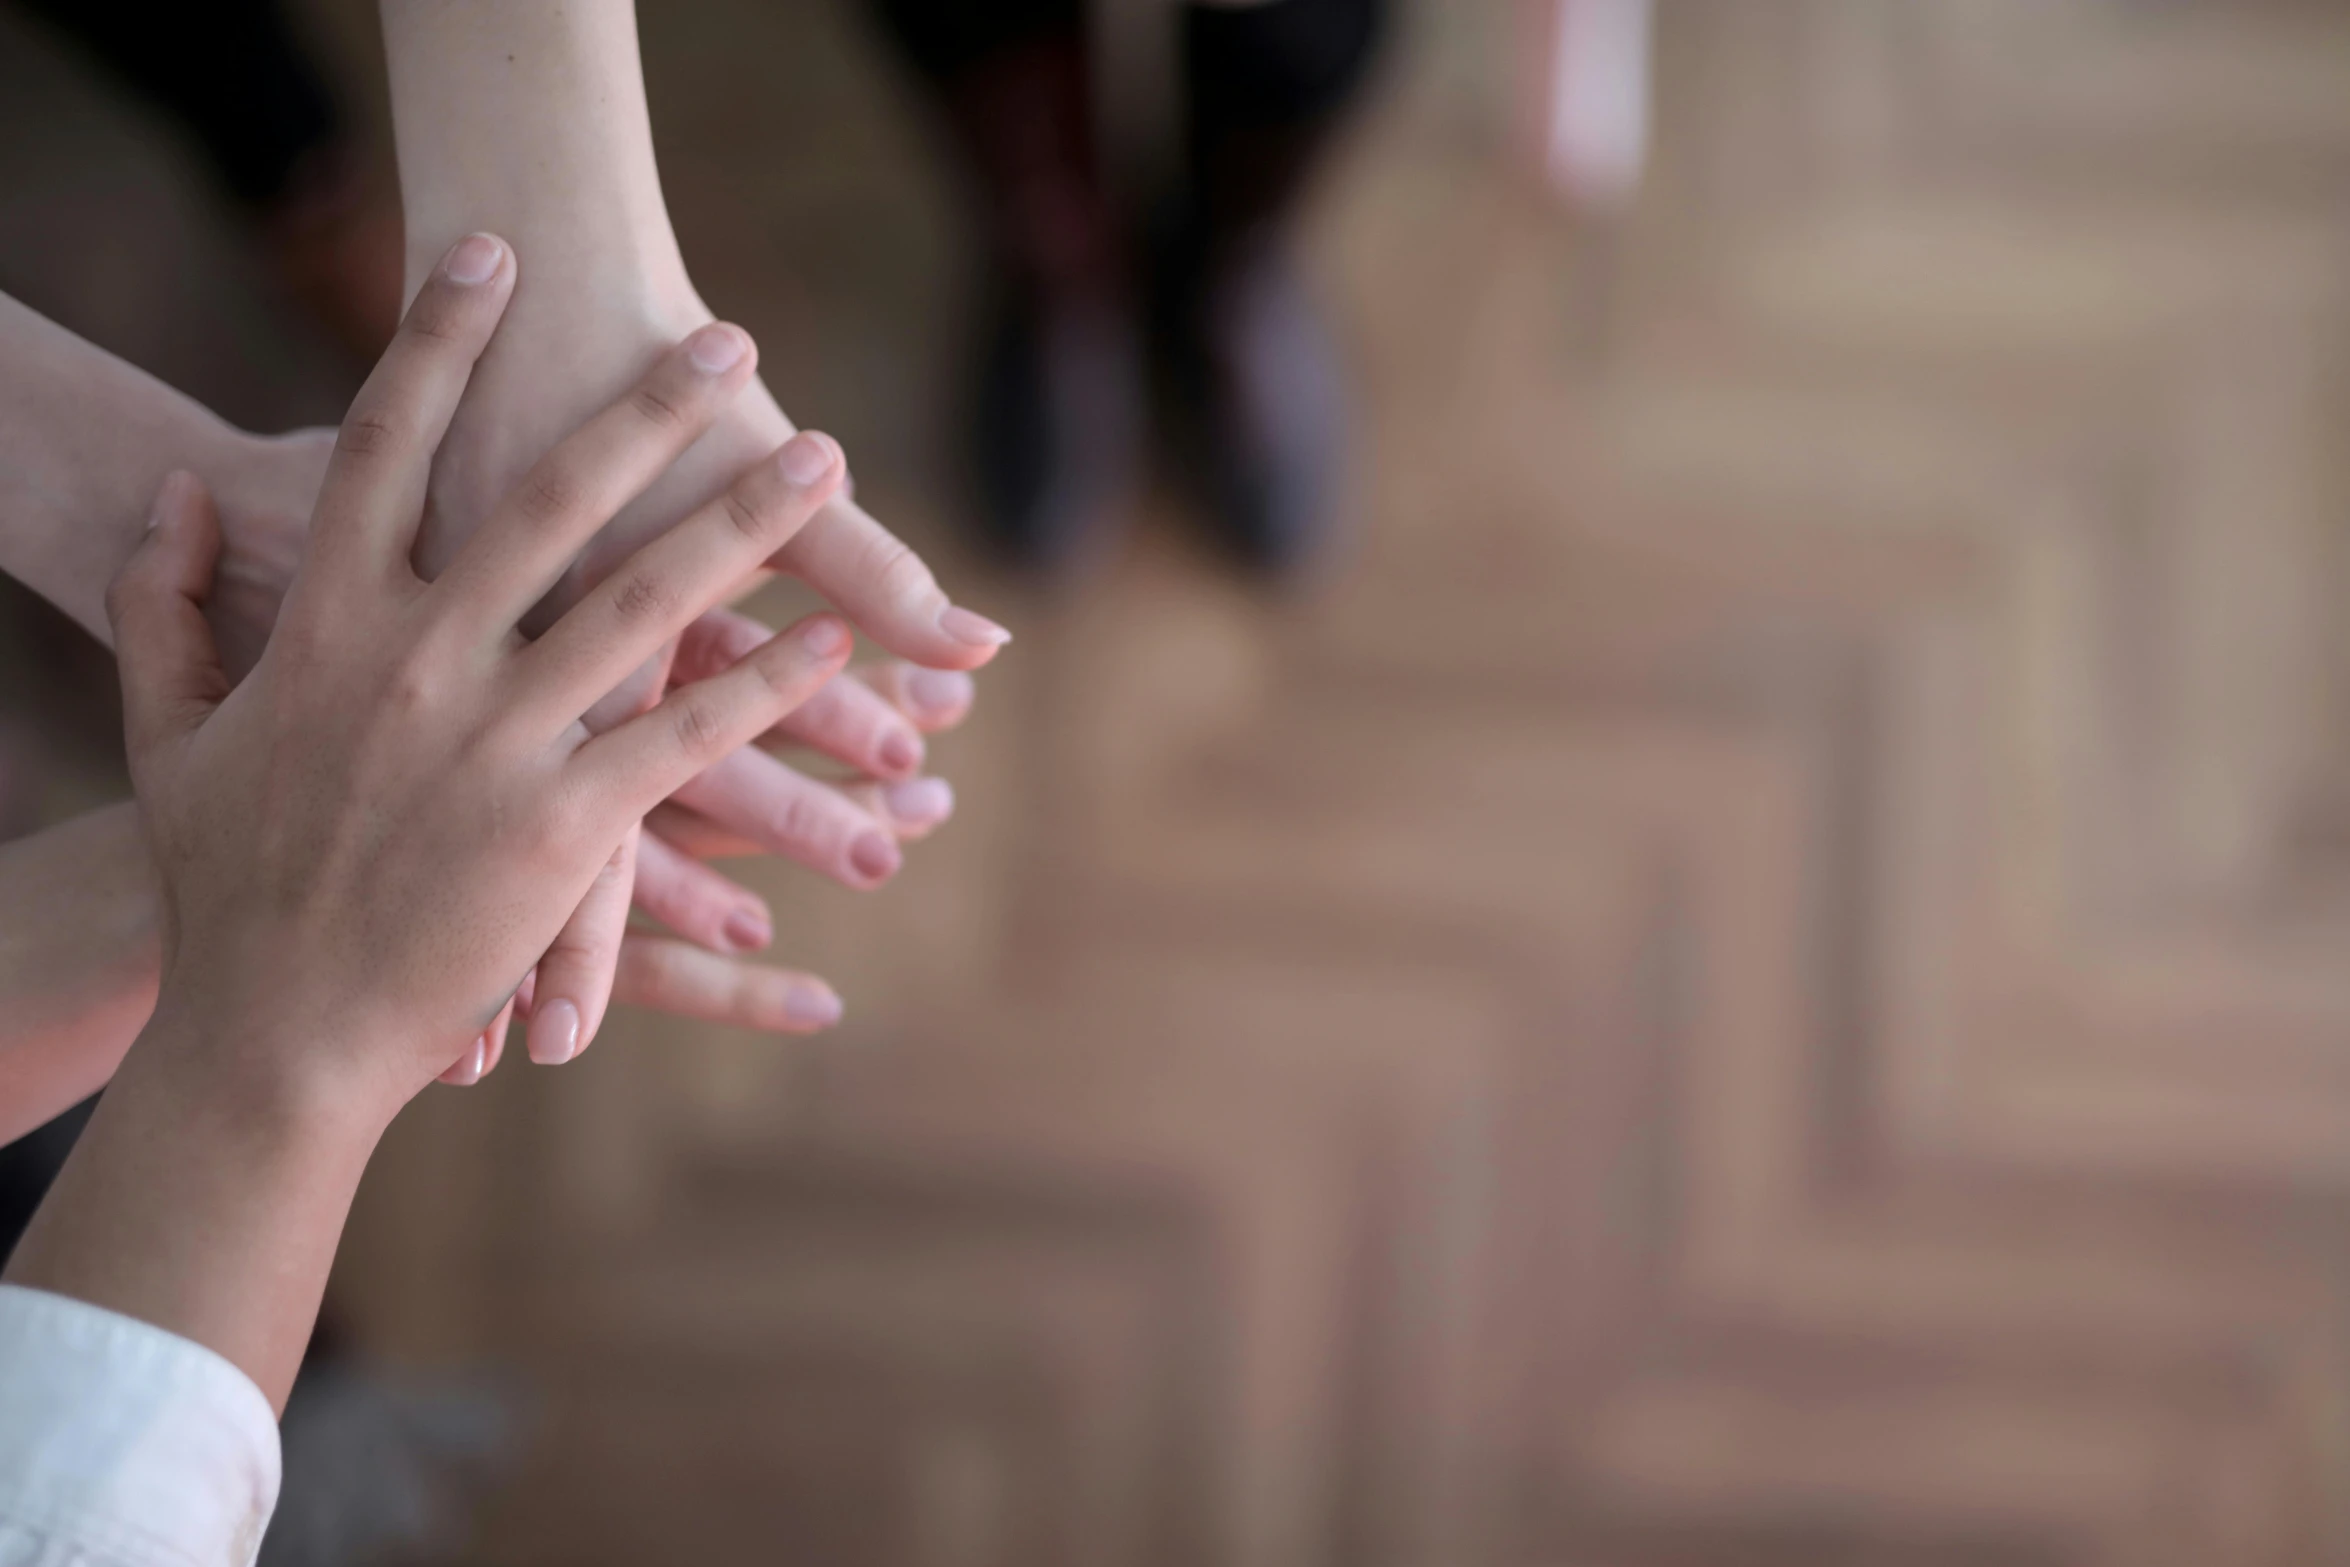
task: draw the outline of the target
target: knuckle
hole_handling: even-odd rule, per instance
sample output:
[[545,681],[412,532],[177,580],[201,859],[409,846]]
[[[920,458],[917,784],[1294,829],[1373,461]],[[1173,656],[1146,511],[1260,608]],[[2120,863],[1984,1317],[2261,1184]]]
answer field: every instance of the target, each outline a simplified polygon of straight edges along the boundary
[[638,417],[654,428],[666,431],[683,426],[689,420],[689,405],[673,395],[669,389],[656,382],[648,382],[638,386],[630,395],[629,405]]
[[337,451],[350,456],[366,458],[392,453],[400,446],[402,433],[396,421],[373,409],[354,410],[339,429],[337,440]]
[[418,713],[432,710],[441,694],[441,682],[437,671],[422,659],[411,656],[399,661],[389,673],[383,699],[388,708],[403,713]]
[[612,596],[614,613],[621,621],[633,623],[662,618],[677,600],[675,590],[669,583],[640,567],[632,567],[616,583]]
[[728,491],[723,501],[723,515],[742,537],[756,544],[763,544],[777,526],[772,507],[755,501],[738,489]]
[[728,727],[722,710],[706,696],[688,693],[680,697],[672,721],[673,731],[682,750],[693,758],[713,758],[724,750]]
[[437,283],[420,291],[403,320],[401,329],[404,334],[428,344],[439,345],[460,341],[465,335],[467,313],[465,296]]
[[577,844],[582,840],[585,824],[584,804],[576,790],[558,787],[546,791],[530,803],[523,820],[524,851],[533,864],[543,866],[568,865],[573,858]]
[[927,564],[917,552],[893,535],[882,532],[863,545],[857,566],[859,575],[874,583],[885,597],[895,602],[910,602],[934,597],[938,591],[935,579]]
[[515,507],[522,516],[533,523],[544,524],[555,522],[568,515],[579,502],[580,490],[573,476],[556,463],[548,462],[537,467],[526,477],[516,494]]
[[795,794],[776,805],[767,815],[766,824],[771,841],[779,847],[821,857],[841,835],[832,816],[815,797],[807,794]]

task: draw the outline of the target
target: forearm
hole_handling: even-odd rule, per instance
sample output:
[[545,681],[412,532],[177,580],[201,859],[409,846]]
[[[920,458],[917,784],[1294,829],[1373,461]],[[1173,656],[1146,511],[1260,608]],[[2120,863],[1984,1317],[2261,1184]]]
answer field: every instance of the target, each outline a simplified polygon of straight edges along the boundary
[[362,1096],[321,1090],[262,1064],[270,1053],[204,1036],[220,1026],[161,1015],[142,1033],[7,1267],[7,1281],[76,1298],[153,1324],[213,1350],[245,1372],[281,1413],[310,1334],[349,1206],[387,1116],[366,1108]]
[[537,280],[560,281],[565,296],[584,283],[619,289],[687,287],[658,182],[631,0],[502,0],[491,6],[456,0],[385,0],[382,11],[406,223],[411,291],[448,247],[469,231],[493,231],[513,244],[521,263],[513,311],[522,312]]
[[127,803],[92,812],[55,828],[0,846],[0,993],[8,1002],[0,1011],[0,1144],[22,1135],[99,1089],[111,1078],[153,1007],[159,966],[157,902],[147,850],[134,806]]
[[242,436],[202,406],[0,294],[0,570],[28,585],[103,641],[111,641],[102,602],[107,585],[141,538],[152,499],[166,473],[183,466],[210,476],[226,465]]

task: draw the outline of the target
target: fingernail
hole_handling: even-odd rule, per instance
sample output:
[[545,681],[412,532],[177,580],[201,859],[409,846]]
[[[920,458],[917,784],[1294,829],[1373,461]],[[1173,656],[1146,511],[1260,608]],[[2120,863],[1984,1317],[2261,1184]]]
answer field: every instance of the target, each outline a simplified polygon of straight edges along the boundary
[[823,479],[834,465],[836,448],[829,438],[815,432],[804,431],[796,435],[780,449],[779,464],[784,477],[792,483],[801,487],[811,486]]
[[496,273],[503,254],[503,246],[496,240],[484,234],[473,234],[461,239],[448,253],[443,265],[445,273],[452,281],[466,285],[475,285],[487,281]]
[[487,1047],[485,1038],[477,1035],[465,1056],[463,1065],[453,1081],[455,1086],[470,1086],[479,1082],[487,1068]]
[[527,1052],[534,1063],[545,1065],[560,1065],[570,1060],[577,1052],[580,1029],[580,1015],[576,1004],[568,999],[557,999],[538,1009],[532,1017],[527,1036]]
[[185,492],[195,478],[186,470],[175,469],[169,473],[157,491],[146,526],[151,531],[156,529],[168,519],[177,516],[184,503]]
[[973,647],[999,647],[1012,640],[1012,634],[1005,628],[973,612],[958,606],[950,605],[940,613],[937,622],[940,630],[953,639]]
[[877,749],[878,759],[885,770],[894,773],[906,773],[918,766],[923,759],[925,748],[919,737],[906,730],[893,730],[883,737]]
[[850,865],[861,876],[869,880],[879,880],[894,874],[903,862],[897,844],[882,833],[868,830],[855,840],[849,852]]
[[737,910],[724,923],[722,934],[732,949],[739,952],[762,949],[770,944],[773,934],[771,924],[766,916],[755,910],[746,908]]
[[748,346],[747,336],[733,327],[720,323],[714,323],[698,330],[687,340],[688,358],[697,370],[708,375],[720,375],[742,361]]
[[959,711],[970,704],[974,697],[975,685],[970,675],[963,672],[915,669],[906,676],[905,689],[909,700],[918,708],[927,713],[941,714]]
[[946,820],[954,810],[954,796],[951,784],[943,778],[930,777],[894,784],[885,789],[882,797],[892,817],[912,825],[930,825]]
[[794,986],[787,995],[783,1009],[786,1019],[793,1024],[810,1027],[825,1027],[838,1023],[843,1015],[843,1006],[839,998],[828,990],[809,986]]
[[805,648],[818,658],[831,658],[843,653],[850,647],[850,635],[845,625],[838,619],[828,615],[815,618],[802,630],[801,637]]

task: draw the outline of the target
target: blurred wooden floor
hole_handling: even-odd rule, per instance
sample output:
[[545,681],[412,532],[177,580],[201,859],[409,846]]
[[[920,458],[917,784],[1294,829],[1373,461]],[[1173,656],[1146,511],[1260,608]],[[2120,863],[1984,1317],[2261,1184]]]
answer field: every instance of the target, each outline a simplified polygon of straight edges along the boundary
[[[2350,1559],[2350,835],[2341,621],[2350,308],[2350,14],[2333,5],[2105,0],[1664,0],[1659,167],[1635,211],[1578,224],[1507,171],[1499,81],[1513,41],[1495,6],[1423,4],[1386,97],[1317,221],[1314,250],[1362,365],[1361,558],[1316,602],[1268,606],[1198,565],[1156,514],[1107,580],[1049,602],[968,573],[950,540],[944,418],[961,250],[917,124],[841,8],[712,1],[643,9],[666,184],[704,292],[759,335],[785,405],[848,443],[870,499],[1020,631],[969,733],[938,749],[964,810],[885,895],[864,900],[775,874],[782,952],[837,979],[853,1022],[811,1049],[627,1019],[581,1065],[428,1096],[388,1143],[351,1236],[340,1302],[387,1355],[513,1367],[535,1390],[533,1436],[470,1558],[483,1563],[1197,1564],[2318,1564]],[[318,9],[357,59],[356,5]]]

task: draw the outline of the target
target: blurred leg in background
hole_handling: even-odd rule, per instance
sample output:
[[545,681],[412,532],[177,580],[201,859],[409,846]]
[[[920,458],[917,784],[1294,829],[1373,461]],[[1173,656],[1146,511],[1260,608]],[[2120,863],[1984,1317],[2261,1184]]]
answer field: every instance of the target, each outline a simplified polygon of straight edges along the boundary
[[1053,568],[1079,554],[1135,472],[1142,422],[1143,365],[1130,260],[1097,152],[1081,0],[876,0],[879,18],[935,102],[974,190],[987,261],[971,438],[972,468],[988,543],[1014,565]]
[[1155,320],[1183,472],[1195,477],[1222,545],[1243,565],[1272,577],[1296,577],[1328,542],[1344,438],[1344,388],[1336,346],[1295,265],[1292,220],[1368,70],[1380,29],[1383,0],[1276,0],[1264,5],[1184,8],[1181,64],[1187,184],[1172,231],[1159,246],[1160,289]]
[[372,360],[389,340],[400,306],[402,248],[397,201],[371,180],[349,137],[333,95],[274,0],[22,0],[26,8],[101,62],[121,80],[183,124],[255,229],[280,280],[301,307],[357,359]]
[[1085,6],[1078,0],[874,0],[882,24],[935,100],[975,191],[990,273],[972,429],[982,519],[992,544],[1014,565],[1054,570],[1080,558],[1140,469],[1148,368],[1155,356],[1180,472],[1194,480],[1220,544],[1246,568],[1284,578],[1308,566],[1329,532],[1343,433],[1343,385],[1333,344],[1294,267],[1290,241],[1299,204],[1367,74],[1381,28],[1384,0],[1274,0],[1258,5],[1180,6],[1180,157],[1176,191],[1116,192],[1102,166]]

